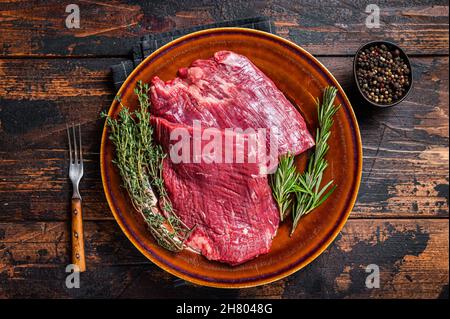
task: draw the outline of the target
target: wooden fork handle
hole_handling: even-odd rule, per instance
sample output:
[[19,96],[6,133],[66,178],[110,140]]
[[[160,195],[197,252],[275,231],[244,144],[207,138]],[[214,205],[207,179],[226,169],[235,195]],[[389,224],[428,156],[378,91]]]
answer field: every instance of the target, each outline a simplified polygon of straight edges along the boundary
[[82,216],[81,199],[76,199],[74,198],[71,205],[72,209],[72,237],[72,263],[79,267],[80,272],[84,272],[86,270],[85,257],[84,243],[83,228]]

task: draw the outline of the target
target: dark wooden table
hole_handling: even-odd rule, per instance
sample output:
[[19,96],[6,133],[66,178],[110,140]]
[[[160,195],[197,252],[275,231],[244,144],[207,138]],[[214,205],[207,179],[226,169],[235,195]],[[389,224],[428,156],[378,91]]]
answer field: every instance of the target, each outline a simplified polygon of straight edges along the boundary
[[[106,2],[81,0],[76,1],[2,1],[0,5],[0,298],[37,297],[65,298],[70,297],[154,298],[173,297],[352,298],[361,297],[390,298],[429,298],[448,297],[449,247],[448,199],[449,181],[449,77],[448,1],[379,1],[382,25],[378,30],[365,27],[367,1],[219,1],[215,0]],[[125,59],[134,43],[144,34],[257,15],[266,15],[274,20],[278,34],[299,44],[323,62],[341,83],[351,99],[360,124],[364,155],[363,177],[358,199],[350,218],[339,237],[316,261],[292,276],[269,285],[244,290],[223,290],[178,284],[174,277],[164,272],[143,257],[125,237],[112,217],[103,193],[99,169],[99,144],[103,121],[99,119],[99,112],[108,108],[114,96],[109,66]],[[357,101],[352,80],[352,56],[362,43],[376,39],[388,39],[401,45],[412,58],[415,80],[414,90],[407,100],[392,109],[375,110]],[[85,176],[81,184],[84,203],[86,247],[88,271],[82,274],[80,289],[67,289],[65,267],[70,262],[69,215],[71,185],[67,177],[68,161],[65,126],[66,122],[79,122],[82,126],[86,153]],[[81,16],[81,29],[65,28],[66,7],[71,2],[79,4]],[[378,264],[381,272],[380,289],[368,289],[365,285],[368,264]]]

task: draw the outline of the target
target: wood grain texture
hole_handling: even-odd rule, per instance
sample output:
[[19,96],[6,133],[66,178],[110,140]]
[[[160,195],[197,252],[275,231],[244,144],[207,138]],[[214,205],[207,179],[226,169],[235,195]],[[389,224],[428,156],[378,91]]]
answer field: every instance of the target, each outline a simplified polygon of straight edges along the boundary
[[[99,143],[103,121],[99,117],[100,111],[108,108],[114,95],[109,80],[108,66],[118,59],[78,59],[64,60],[56,59],[12,60],[0,60],[0,73],[3,77],[0,87],[0,142],[3,146],[0,152],[0,211],[0,220],[66,220],[70,189],[67,176],[67,161],[65,122],[81,122],[85,141],[85,174],[81,186],[86,219],[112,219],[104,197],[99,172]],[[413,66],[416,78],[414,90],[405,102],[393,108],[381,110],[369,108],[358,98],[353,89],[351,59],[344,57],[334,58],[321,57],[322,61],[338,79],[350,97],[359,120],[364,148],[363,178],[358,199],[351,218],[372,217],[448,217],[448,145],[449,141],[448,120],[448,58],[413,58]]]
[[127,55],[135,42],[143,35],[220,21],[264,15],[270,17],[274,21],[278,34],[300,44],[314,54],[323,55],[352,55],[361,44],[370,40],[382,39],[397,42],[411,54],[447,54],[449,49],[448,14],[448,2],[444,0],[424,0],[408,1],[394,0],[377,2],[380,8],[380,28],[370,29],[365,26],[367,1],[296,1],[286,0],[228,1],[206,0],[178,1],[130,1],[120,0],[105,2],[86,0],[78,0],[81,18],[80,29],[69,29],[65,27],[65,20],[68,14],[64,11],[68,2],[62,1],[2,1],[0,5],[0,56],[110,56]]
[[[67,289],[64,284],[66,275],[65,268],[70,259],[70,231],[65,222],[46,222],[0,223],[0,234],[3,238],[0,247],[0,297],[62,297],[163,298],[168,297],[191,298],[243,298],[247,297],[264,298],[382,298],[394,297],[399,298],[434,298],[448,296],[448,220],[431,220],[421,219],[413,221],[391,220],[364,220],[350,220],[337,239],[318,259],[296,274],[277,282],[259,287],[240,290],[223,290],[180,284],[175,278],[150,263],[125,238],[114,221],[93,221],[85,223],[86,256],[89,269],[81,275],[81,289]],[[365,270],[368,264],[378,264],[380,271],[380,289],[368,289],[365,284],[367,274]]]
[[84,237],[82,208],[82,204],[81,199],[76,198],[72,198],[71,203],[71,218],[72,220],[71,225],[71,236],[72,252],[71,250],[72,258],[72,263],[78,267],[77,271],[82,272],[86,271],[85,253],[84,242]]

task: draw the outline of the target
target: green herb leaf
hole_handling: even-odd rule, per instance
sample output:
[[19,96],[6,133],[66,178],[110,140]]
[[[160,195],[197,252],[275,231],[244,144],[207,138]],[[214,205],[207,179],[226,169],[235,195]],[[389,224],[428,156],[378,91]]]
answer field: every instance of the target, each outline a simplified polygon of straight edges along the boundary
[[293,198],[292,194],[297,184],[298,175],[295,168],[294,157],[288,154],[280,158],[277,170],[275,174],[270,175],[270,179],[272,187],[273,195],[278,205],[279,210],[280,214],[280,219],[282,222],[288,213],[288,210],[291,205]]

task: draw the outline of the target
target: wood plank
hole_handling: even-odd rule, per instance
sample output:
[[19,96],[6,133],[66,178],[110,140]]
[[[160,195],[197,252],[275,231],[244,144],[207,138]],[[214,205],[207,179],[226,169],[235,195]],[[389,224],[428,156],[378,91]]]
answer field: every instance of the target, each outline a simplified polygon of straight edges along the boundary
[[[88,271],[81,276],[81,289],[66,289],[64,284],[66,275],[65,268],[70,256],[69,231],[67,222],[44,222],[0,223],[0,298],[49,297],[64,298],[68,297],[179,298],[198,298],[202,297],[217,298],[347,298],[427,298],[448,297],[448,265],[449,259],[448,220],[367,220],[350,220],[336,240],[325,252],[306,268],[287,278],[265,286],[241,290],[227,290],[203,288],[189,284],[179,286],[180,282],[145,259],[125,238],[114,221],[92,221],[85,224],[87,262]],[[380,288],[368,289],[365,284],[367,274],[365,270],[368,264],[378,264],[380,271]]]
[[368,15],[365,11],[368,3],[364,1],[349,1],[340,0],[332,2],[283,0],[279,1],[262,0],[254,1],[220,1],[216,0],[172,1],[163,2],[142,0],[129,3],[123,0],[117,0],[106,3],[84,0],[78,2],[81,19],[79,29],[69,29],[65,27],[65,20],[68,14],[65,10],[67,3],[56,0],[46,1],[10,1],[1,1],[0,8],[0,56],[109,56],[128,55],[134,43],[144,34],[155,33],[222,21],[264,15],[269,17],[274,21],[277,33],[301,45],[314,54],[323,55],[353,55],[358,47],[365,42],[378,39],[389,40],[398,43],[411,54],[448,54],[449,45],[448,2],[444,0],[420,0],[413,3],[397,0],[379,3],[381,28],[370,29],[366,27],[365,22]]
[[321,58],[324,63],[336,77],[344,88],[351,101],[359,122],[363,145],[363,176],[358,198],[352,216],[378,217],[397,216],[448,216],[448,192],[449,186],[448,163],[449,127],[448,58],[427,58],[413,59],[413,69],[415,81],[413,90],[406,100],[395,107],[384,109],[371,108],[357,96],[352,77],[351,60],[327,59]]
[[[108,108],[113,97],[108,66],[121,60],[115,59],[14,59],[0,60],[0,97],[0,221],[23,220],[66,220],[71,187],[67,175],[67,160],[65,122],[82,122],[83,137],[86,156],[85,175],[81,185],[87,219],[112,219],[103,194],[99,169],[99,145],[103,121],[99,119],[100,111]],[[364,148],[364,162],[362,184],[352,218],[371,217],[448,217],[448,105],[448,58],[413,58],[415,85],[412,93],[405,102],[393,108],[381,110],[369,108],[357,98],[352,80],[351,58],[341,57],[337,58],[321,57],[321,61],[327,66],[340,82],[348,94],[358,115]]]

